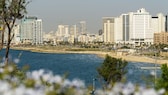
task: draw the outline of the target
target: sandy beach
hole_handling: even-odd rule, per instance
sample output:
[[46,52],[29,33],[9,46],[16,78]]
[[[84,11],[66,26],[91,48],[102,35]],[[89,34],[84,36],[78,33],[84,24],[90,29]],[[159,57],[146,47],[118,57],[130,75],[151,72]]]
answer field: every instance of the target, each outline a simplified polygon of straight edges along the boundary
[[136,62],[140,62],[153,63],[162,64],[166,64],[164,63],[168,64],[168,60],[160,59],[156,58],[158,59],[151,58],[146,56],[142,56],[128,55],[117,56],[115,52],[98,51],[68,51],[64,49],[43,49],[41,48],[27,47],[22,48],[24,47],[12,47],[12,49],[19,50],[28,50],[32,52],[36,52],[49,53],[71,53],[86,54],[95,54],[100,57],[103,57],[104,58],[107,54],[113,57],[117,58],[121,58],[127,61]]

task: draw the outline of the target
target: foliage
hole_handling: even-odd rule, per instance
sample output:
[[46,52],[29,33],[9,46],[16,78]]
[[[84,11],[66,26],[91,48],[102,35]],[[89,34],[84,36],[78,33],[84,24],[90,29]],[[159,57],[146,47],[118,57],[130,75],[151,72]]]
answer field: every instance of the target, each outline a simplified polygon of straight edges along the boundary
[[125,66],[126,68],[127,64],[127,61],[120,59],[114,58],[108,55],[106,55],[106,57],[103,63],[98,69],[99,76],[100,74],[108,84],[110,83],[114,84],[116,82],[120,82],[123,76],[126,72]]
[[[53,75],[52,72],[43,70],[37,70],[30,72],[25,72],[17,68],[18,67],[14,64],[10,64],[5,66],[3,65],[0,66],[0,85],[1,83],[0,90],[0,95],[89,95],[91,94],[89,89],[87,89],[83,81],[82,81],[78,79],[74,79],[71,81],[62,77],[58,75]],[[109,86],[108,87],[107,89],[96,89],[94,95],[163,95],[165,91],[164,89],[156,90],[153,88],[139,87],[135,86],[131,83],[125,84],[120,83],[116,83],[113,87]]]
[[163,64],[161,67],[162,72],[161,77],[157,82],[156,87],[156,88],[160,89],[161,88],[165,88],[166,92],[166,95],[168,95],[168,68],[167,64]]
[[122,49],[130,49],[130,47],[125,45],[120,48]]
[[4,27],[2,28],[4,28],[2,32],[2,44],[1,44],[3,48],[4,32],[6,27],[8,31],[7,39],[6,54],[5,56],[6,60],[6,62],[4,63],[8,64],[8,57],[10,46],[10,44],[14,36],[14,32],[12,35],[12,30],[15,24],[16,20],[23,18],[25,13],[26,13],[26,7],[29,2],[30,1],[22,0],[0,0],[0,15],[1,21]]

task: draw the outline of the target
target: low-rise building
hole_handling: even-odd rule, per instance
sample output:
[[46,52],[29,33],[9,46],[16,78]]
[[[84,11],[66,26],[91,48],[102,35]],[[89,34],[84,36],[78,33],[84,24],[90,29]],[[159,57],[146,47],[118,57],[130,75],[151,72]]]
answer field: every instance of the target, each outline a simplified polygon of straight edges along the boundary
[[159,33],[154,33],[154,44],[168,44],[168,32],[161,32]]

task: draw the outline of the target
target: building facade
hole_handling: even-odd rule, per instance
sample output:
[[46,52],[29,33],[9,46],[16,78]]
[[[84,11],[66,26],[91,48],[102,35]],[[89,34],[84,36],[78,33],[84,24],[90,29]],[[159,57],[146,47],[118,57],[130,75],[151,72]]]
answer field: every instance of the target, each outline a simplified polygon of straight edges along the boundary
[[154,33],[159,33],[167,30],[167,16],[165,16],[161,13],[157,14],[157,16],[152,17],[143,7],[135,12],[130,12],[126,14],[122,14],[118,17],[103,17],[103,39],[105,43],[126,43],[139,45],[144,44],[153,44]]
[[38,17],[34,17],[28,16],[21,20],[20,31],[20,37],[21,43],[27,44],[29,44],[27,43],[36,45],[39,44],[43,44],[43,39],[42,20],[37,18]]
[[159,33],[154,33],[154,44],[168,44],[168,32],[161,32]]
[[70,32],[69,25],[58,25],[58,28],[56,32],[57,42],[66,41],[68,41],[68,37],[70,36]]
[[43,34],[42,30],[43,32],[42,27],[42,20],[40,19],[38,19],[34,21],[34,25],[32,26],[34,26],[33,31],[33,37],[32,44],[36,45],[41,44],[43,44]]
[[114,33],[115,29],[114,31],[115,18],[113,17],[103,17],[103,31],[104,35],[103,33],[104,37],[103,38],[105,43],[114,43],[115,42],[114,39]]
[[129,36],[130,32],[130,20],[129,22],[130,19],[128,14],[123,14],[122,17],[122,22],[123,28],[122,26],[123,31],[122,35],[123,33],[123,41],[126,43],[129,41],[130,35]]
[[122,16],[118,17],[117,16],[114,20],[114,42],[117,43],[121,43],[123,40],[123,32],[122,34],[123,31],[122,26],[123,28],[122,20]]
[[151,25],[151,15],[143,8],[138,10],[136,11],[138,12],[133,12],[135,13],[129,15],[132,15],[132,22],[129,23],[133,24],[131,26],[131,30],[133,31],[130,31],[130,40],[135,44],[139,44],[139,45],[143,43],[145,43],[152,44],[153,42],[152,43],[153,39],[153,33]]
[[86,25],[86,21],[80,21],[79,24],[79,30],[80,34],[86,34],[87,30]]

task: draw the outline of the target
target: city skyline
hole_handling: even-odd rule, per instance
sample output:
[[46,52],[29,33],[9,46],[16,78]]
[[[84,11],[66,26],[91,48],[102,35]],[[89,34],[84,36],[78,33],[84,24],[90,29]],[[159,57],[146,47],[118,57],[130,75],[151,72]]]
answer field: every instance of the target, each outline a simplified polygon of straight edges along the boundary
[[57,27],[57,25],[62,24],[67,24],[72,25],[77,23],[80,21],[86,21],[87,28],[87,32],[92,33],[97,33],[99,29],[102,29],[102,17],[115,17],[120,15],[123,13],[133,12],[141,8],[145,8],[152,16],[156,16],[157,13],[162,13],[165,15],[167,14],[168,10],[168,8],[166,4],[168,3],[168,1],[164,0],[161,1],[163,2],[156,0],[151,1],[153,2],[142,0],[131,1],[127,1],[115,0],[116,1],[110,0],[104,0],[106,1],[100,0],[88,0],[82,1],[76,0],[70,1],[60,0],[53,0],[49,1],[45,0],[34,0],[28,5],[27,9],[28,13],[27,15],[33,16],[37,16],[39,18],[43,19],[44,32],[56,31]]

